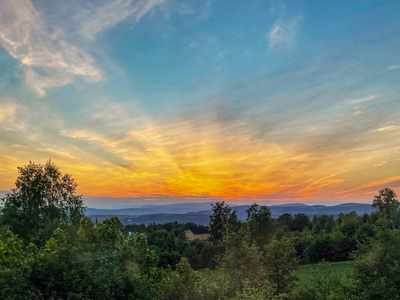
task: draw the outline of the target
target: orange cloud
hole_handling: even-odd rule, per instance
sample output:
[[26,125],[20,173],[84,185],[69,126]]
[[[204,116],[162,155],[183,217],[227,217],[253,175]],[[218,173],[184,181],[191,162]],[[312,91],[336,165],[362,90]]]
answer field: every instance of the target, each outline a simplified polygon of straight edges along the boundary
[[[314,135],[315,131],[306,130],[281,138],[279,129],[262,139],[258,138],[259,132],[250,119],[238,118],[227,122],[217,119],[211,112],[173,120],[154,122],[140,115],[131,120],[123,119],[120,124],[118,115],[111,118],[105,113],[96,113],[96,122],[101,125],[86,128],[68,129],[60,122],[46,120],[53,127],[58,127],[57,136],[49,137],[41,133],[42,126],[33,127],[24,124],[17,127],[10,126],[25,136],[25,145],[13,143],[3,143],[0,149],[0,165],[3,171],[0,177],[0,190],[7,190],[12,187],[17,174],[16,167],[32,161],[43,163],[51,157],[62,170],[71,174],[79,184],[79,192],[87,196],[132,197],[156,197],[160,196],[181,197],[215,197],[229,199],[265,199],[269,197],[285,200],[341,200],[353,197],[360,199],[365,196],[364,189],[377,183],[389,182],[386,178],[398,178],[390,175],[398,161],[399,146],[394,142],[396,138],[387,139],[386,134],[397,135],[397,131],[366,131],[357,143],[347,143],[348,133],[331,135],[327,129],[324,135]],[[323,128],[330,128],[331,124],[322,124]],[[113,134],[113,128],[118,128],[118,134]],[[124,113],[123,109],[117,109],[112,111]],[[286,135],[289,129],[283,128]],[[379,165],[383,160],[388,163]]]

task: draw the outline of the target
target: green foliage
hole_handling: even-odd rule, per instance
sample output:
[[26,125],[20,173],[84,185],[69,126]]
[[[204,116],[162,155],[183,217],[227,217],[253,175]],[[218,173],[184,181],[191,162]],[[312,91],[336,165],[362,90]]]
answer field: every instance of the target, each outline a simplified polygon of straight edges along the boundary
[[228,224],[232,227],[230,228],[235,230],[238,225],[237,216],[236,211],[232,211],[231,207],[230,207],[223,202],[216,202],[215,204],[211,204],[213,213],[210,217],[210,221],[209,225],[210,225],[211,236],[214,240],[218,241],[222,240],[226,227]]
[[387,218],[391,220],[394,224],[394,226],[399,227],[400,223],[399,210],[399,201],[397,200],[397,196],[394,191],[388,188],[387,188],[380,190],[378,195],[375,196],[372,205],[373,208],[379,212],[386,214]]
[[[331,263],[330,267],[333,275],[338,277],[342,284],[347,284],[353,281],[348,279],[353,269],[352,262],[341,262],[339,263]],[[318,269],[319,265],[317,264],[309,264],[307,265],[300,265],[298,269],[293,273],[300,279],[297,283],[297,287],[302,287],[306,285],[310,286],[312,278],[312,274]]]
[[15,299],[41,299],[41,293],[32,283],[29,279],[29,275],[38,259],[38,250],[36,246],[32,244],[26,247],[24,246],[23,241],[11,232],[7,231],[5,235],[1,237],[0,244],[0,299],[14,300]]
[[306,285],[297,290],[291,295],[291,299],[302,300],[325,300],[358,299],[356,295],[353,287],[348,285],[343,284],[342,280],[329,262],[323,261],[316,266],[317,267],[312,269],[311,276],[309,284]]
[[3,198],[4,206],[3,204],[1,222],[9,226],[11,230],[25,240],[29,241],[35,238],[49,223],[54,222],[62,224],[78,224],[84,214],[85,208],[83,205],[82,196],[75,195],[77,185],[74,180],[67,174],[63,175],[55,165],[50,160],[44,165],[32,163],[23,167],[18,168],[19,175],[15,183],[16,187]]
[[400,229],[391,229],[391,222],[388,222],[386,213],[378,221],[379,227],[374,227],[377,232],[376,237],[370,239],[370,242],[362,247],[355,257],[356,259],[354,265],[355,271],[354,278],[357,288],[357,292],[360,296],[360,299],[398,299],[400,294]]
[[266,277],[270,284],[274,295],[278,295],[284,293],[289,293],[298,278],[293,273],[298,267],[298,259],[296,256],[296,252],[293,241],[287,238],[282,238],[281,240],[273,239],[271,243],[265,246],[265,255]]
[[105,249],[113,248],[117,248],[121,247],[123,239],[121,232],[123,226],[118,217],[111,217],[110,219],[106,219],[97,223],[96,229],[97,235],[97,239],[99,242],[101,247]]
[[259,246],[264,245],[268,241],[271,236],[272,232],[272,221],[271,212],[269,208],[265,206],[259,206],[255,203],[246,211],[247,215],[247,221],[250,227],[253,240],[255,240]]
[[206,300],[227,299],[227,295],[229,288],[229,278],[227,274],[222,269],[216,270],[202,270],[199,274],[199,278],[196,284],[196,291],[201,295],[201,299]]
[[[381,190],[372,203],[376,212],[359,216],[354,212],[339,215],[336,220],[331,216],[315,216],[311,222],[307,216],[300,214],[293,216],[285,214],[274,221],[267,206],[252,205],[247,211],[247,223],[239,223],[235,212],[223,202],[212,205],[213,213],[210,217],[210,226],[213,240],[187,242],[181,234],[195,223],[181,224],[177,223],[123,226],[117,217],[106,219],[94,225],[90,218],[83,216],[84,208],[81,196],[75,195],[76,183],[69,175],[62,175],[57,167],[50,161],[43,166],[31,163],[19,169],[16,188],[3,199],[4,205],[1,211],[0,242],[0,299],[147,299],[171,300],[176,299],[210,300],[225,299],[326,300],[341,299],[400,299],[400,254],[399,204],[393,191],[389,189]],[[307,281],[302,280],[299,288],[295,287],[298,262],[320,262],[312,272]],[[344,281],[342,276],[337,276],[337,267],[325,261],[349,260],[355,258],[353,274]],[[198,272],[192,269],[215,268],[218,263],[218,269]]]
[[289,229],[292,231],[297,231],[301,232],[306,228],[310,228],[311,226],[310,220],[308,216],[302,213],[298,213],[300,214],[295,214],[293,218],[289,224]]
[[263,281],[264,275],[263,261],[262,256],[258,249],[258,247],[250,242],[250,231],[244,226],[239,229],[237,233],[233,232],[229,232],[225,235],[223,240],[226,250],[224,254],[220,257],[219,262],[220,266],[228,276],[230,281],[229,288],[229,292],[233,293],[237,291],[241,292],[246,284],[250,287],[256,288],[261,286]]

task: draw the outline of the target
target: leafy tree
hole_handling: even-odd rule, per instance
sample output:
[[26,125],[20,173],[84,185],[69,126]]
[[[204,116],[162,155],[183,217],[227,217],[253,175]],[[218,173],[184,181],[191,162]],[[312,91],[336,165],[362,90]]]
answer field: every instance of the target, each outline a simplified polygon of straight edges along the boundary
[[291,231],[298,231],[302,232],[305,228],[309,228],[311,227],[310,220],[308,216],[302,213],[298,213],[297,215],[296,213],[290,223],[289,227]]
[[213,213],[210,217],[210,222],[209,222],[211,234],[212,238],[217,241],[222,240],[225,227],[228,223],[232,226],[237,226],[237,216],[236,211],[232,211],[232,208],[225,204],[224,200],[223,202],[216,202],[215,204],[211,204]]
[[80,223],[81,225],[78,230],[77,233],[81,248],[82,247],[83,248],[87,247],[92,248],[97,242],[96,230],[92,221],[89,217],[85,216],[86,217],[83,217]]
[[181,258],[181,257],[180,253],[174,250],[173,250],[169,252],[165,251],[159,253],[158,255],[159,259],[158,266],[161,267],[167,267],[169,266],[173,268],[180,262]]
[[[192,300],[201,299],[201,297],[196,290],[196,282],[198,281],[198,277],[197,273],[191,269],[187,259],[183,258],[176,266],[176,271],[174,272],[168,271],[164,273],[163,283],[162,281],[160,288],[161,295],[160,299],[171,299]],[[168,287],[166,289],[165,283],[168,283]]]
[[123,237],[121,233],[123,226],[121,222],[118,217],[114,216],[109,219],[106,219],[102,221],[98,222],[97,227],[96,225],[97,238],[103,248],[108,249],[118,248],[122,245]]
[[38,250],[36,246],[32,244],[26,247],[24,245],[22,240],[20,239],[10,231],[7,231],[4,237],[0,241],[0,299],[14,300],[21,299],[42,299],[42,296],[38,288],[34,286],[30,280],[30,275],[33,267],[38,258]]
[[325,259],[330,260],[334,260],[333,258],[335,254],[335,246],[331,239],[330,235],[323,231],[318,235],[314,235],[312,239],[309,244],[304,251],[305,261],[308,263],[317,263]]
[[265,246],[265,255],[266,277],[273,289],[274,294],[277,295],[284,293],[288,293],[298,279],[297,277],[293,275],[293,271],[297,269],[298,265],[298,259],[296,256],[296,252],[293,241],[285,237],[284,237],[279,241],[273,237],[271,243]]
[[200,255],[196,246],[192,244],[185,249],[183,255],[188,261],[190,265],[194,270],[198,270],[200,267],[201,262],[200,259]]
[[314,234],[322,234],[323,232],[330,233],[336,224],[336,223],[332,215],[328,216],[329,215],[322,215],[319,217],[314,216],[314,217],[311,222],[313,229],[312,229]]
[[318,264],[317,270],[312,273],[312,277],[311,281],[312,281],[311,287],[314,292],[317,299],[325,300],[333,298],[331,295],[335,293],[335,289],[340,285],[340,280],[337,276],[333,274],[333,271],[329,262],[323,260],[323,261]]
[[386,214],[388,218],[394,222],[396,227],[400,226],[399,225],[399,201],[397,200],[397,196],[394,191],[388,188],[387,188],[380,190],[378,195],[374,196],[374,201],[373,199],[372,207],[379,212],[382,212]]
[[65,224],[78,224],[84,214],[85,208],[83,204],[82,196],[76,194],[77,183],[67,174],[62,174],[56,166],[50,160],[44,165],[36,164],[31,162],[26,166],[17,168],[19,175],[15,184],[16,187],[2,199],[4,203],[2,210],[2,216],[1,221],[9,226],[11,230],[25,240],[29,240],[49,223],[54,222]]
[[390,229],[390,223],[385,220],[386,216],[382,218],[379,227],[374,227],[377,232],[375,237],[370,239],[370,243],[363,245],[357,255],[354,265],[355,272],[354,277],[356,288],[361,300],[374,299],[399,299],[400,291],[400,229]]
[[324,260],[318,264],[317,268],[312,271],[311,277],[311,281],[310,285],[304,286],[297,290],[292,294],[291,299],[296,300],[340,300],[344,299],[349,300],[354,300],[359,299],[356,294],[352,286],[343,284],[338,276],[334,274],[331,264]]
[[224,254],[219,258],[219,263],[223,271],[229,276],[230,282],[230,286],[229,291],[234,294],[237,290],[241,292],[246,284],[251,287],[259,287],[262,285],[264,276],[264,270],[262,262],[262,256],[258,249],[258,247],[250,242],[250,233],[246,226],[242,226],[237,233],[233,232],[229,232],[225,235],[223,240],[226,250]]
[[284,213],[278,217],[278,222],[281,227],[285,227],[289,229],[290,228],[290,224],[293,218],[291,214],[287,213]]
[[272,220],[271,213],[270,209],[266,206],[259,206],[255,203],[246,210],[247,214],[247,220],[249,224],[251,229],[251,233],[254,240],[257,241],[258,245],[262,245],[266,243],[272,233]]

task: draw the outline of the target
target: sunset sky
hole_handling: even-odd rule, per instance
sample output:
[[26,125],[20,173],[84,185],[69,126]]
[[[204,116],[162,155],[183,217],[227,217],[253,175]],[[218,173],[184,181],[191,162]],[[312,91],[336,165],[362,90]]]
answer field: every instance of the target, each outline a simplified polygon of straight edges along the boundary
[[215,200],[296,202],[326,204],[349,202],[370,202],[379,189],[389,187],[400,193],[400,1],[248,1],[116,0],[110,1],[0,0],[0,191],[2,196],[14,186],[18,167],[33,162],[44,164],[50,158],[65,172],[70,173],[79,184],[78,192],[85,195],[87,205],[94,207],[122,204],[165,203]]

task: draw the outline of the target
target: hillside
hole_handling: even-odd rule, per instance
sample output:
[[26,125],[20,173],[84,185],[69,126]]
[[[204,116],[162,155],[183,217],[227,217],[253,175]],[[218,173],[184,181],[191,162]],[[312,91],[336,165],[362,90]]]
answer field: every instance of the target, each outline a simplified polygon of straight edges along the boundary
[[[114,216],[118,216],[124,225],[131,224],[143,224],[147,225],[151,223],[162,224],[170,222],[175,222],[186,223],[191,222],[203,225],[208,225],[209,221],[209,217],[212,213],[211,207],[211,203],[184,203],[182,204],[152,205],[142,206],[129,206],[124,208],[104,209],[100,209],[88,208],[86,213],[94,222],[97,218],[98,221]],[[273,205],[269,206],[271,210],[272,217],[276,218],[285,213],[296,214],[301,213],[305,214],[311,218],[315,215],[318,216],[325,214],[336,217],[341,213],[345,214],[354,211],[359,215],[372,212],[372,208],[370,204],[356,203],[347,203],[333,206],[316,205],[294,204]],[[246,211],[251,205],[241,205],[233,206],[232,204],[232,208],[237,211],[238,219],[243,221],[247,218]]]

